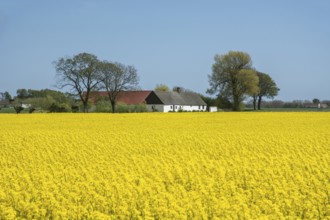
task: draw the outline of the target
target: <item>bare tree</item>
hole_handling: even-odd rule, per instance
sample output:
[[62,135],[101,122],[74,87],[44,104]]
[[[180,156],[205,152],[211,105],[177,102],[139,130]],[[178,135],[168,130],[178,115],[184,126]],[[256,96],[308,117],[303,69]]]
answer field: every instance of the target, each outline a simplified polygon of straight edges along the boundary
[[111,103],[112,111],[114,113],[116,108],[116,104],[119,97],[122,91],[125,91],[135,89],[138,84],[139,78],[137,74],[137,70],[132,66],[119,63],[112,63],[107,61],[103,61],[100,66],[100,75],[102,83],[101,88],[106,89],[109,99]]
[[71,58],[60,58],[54,62],[57,74],[58,80],[57,86],[61,89],[65,87],[70,87],[74,94],[78,95],[83,104],[84,112],[88,112],[88,103],[90,96],[90,92],[97,89],[97,87],[100,82],[100,77],[98,77],[99,63],[100,63],[95,55],[86,53],[80,53]]

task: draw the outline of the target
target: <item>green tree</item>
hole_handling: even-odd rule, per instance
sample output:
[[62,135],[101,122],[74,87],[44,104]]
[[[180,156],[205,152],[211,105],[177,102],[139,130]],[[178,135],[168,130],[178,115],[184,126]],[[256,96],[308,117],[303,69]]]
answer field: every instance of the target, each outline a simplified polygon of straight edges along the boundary
[[315,98],[311,101],[315,104],[319,104],[320,102],[320,100],[316,98]]
[[221,96],[218,96],[216,102],[216,106],[221,109],[232,109],[233,107],[232,103],[230,101],[227,97],[223,96],[219,95]]
[[28,94],[28,90],[24,89],[17,89],[16,94],[18,95],[16,97],[20,99],[25,99],[30,97],[29,92]]
[[136,88],[138,84],[139,78],[137,74],[137,70],[132,66],[119,63],[111,63],[107,61],[103,61],[100,66],[100,74],[101,84],[100,88],[106,89],[111,105],[112,109],[112,113],[115,113],[117,101],[119,97],[121,92],[124,91],[131,90]]
[[[29,98],[28,98],[23,101],[27,104],[31,104],[32,107],[36,109],[49,110],[50,110],[51,105],[52,107],[57,106],[72,106],[73,102],[72,98],[69,94],[58,91],[48,89],[36,90],[28,89],[27,91],[29,95]],[[52,108],[53,112],[55,108]],[[68,109],[67,107],[66,110]]]
[[9,92],[5,91],[4,94],[4,96],[5,100],[9,100],[9,102],[12,98]]
[[258,89],[257,93],[253,94],[253,103],[254,109],[255,111],[257,106],[258,110],[262,109],[261,108],[261,104],[262,100],[263,97],[272,98],[273,98],[278,95],[278,93],[279,89],[274,81],[268,74],[260,72],[257,71],[257,75],[259,79],[258,88]]
[[57,84],[59,88],[70,87],[75,94],[78,95],[83,104],[84,108],[84,112],[88,112],[88,102],[90,97],[90,93],[94,90],[97,90],[97,87],[100,82],[99,71],[99,62],[96,56],[92,54],[84,53],[80,53],[71,58],[60,58],[54,62],[57,74],[58,80]]
[[23,111],[24,109],[22,106],[16,105],[14,106],[14,110],[15,110],[17,114],[21,113],[22,109]]
[[257,92],[258,86],[258,78],[255,71],[252,67],[252,62],[250,57],[248,53],[237,51],[231,51],[224,55],[216,55],[214,59],[215,59],[212,69],[212,73],[209,77],[210,88],[206,91],[211,94],[219,93],[219,96],[225,97],[232,102],[232,110],[237,111],[241,110],[242,103],[247,95],[251,95]]
[[217,98],[215,98],[207,96],[200,94],[199,95],[202,99],[207,105],[207,111],[209,111],[211,105],[212,106],[216,106],[217,104]]
[[49,112],[69,112],[71,109],[70,108],[67,104],[63,103],[59,104],[58,103],[54,103],[48,108]]
[[61,103],[65,103],[70,104],[72,101],[72,97],[70,97],[70,94],[66,93],[61,93],[63,92],[48,89],[36,90],[29,89],[28,92],[29,96],[32,98],[43,98],[49,96],[51,96],[56,102]]
[[48,109],[55,101],[52,96],[48,96],[44,97],[39,97],[33,98],[29,98],[24,101],[28,104],[29,104],[35,108],[39,108],[44,110],[48,110]]
[[154,90],[157,91],[162,91],[166,92],[170,91],[170,89],[167,85],[163,84],[157,84]]

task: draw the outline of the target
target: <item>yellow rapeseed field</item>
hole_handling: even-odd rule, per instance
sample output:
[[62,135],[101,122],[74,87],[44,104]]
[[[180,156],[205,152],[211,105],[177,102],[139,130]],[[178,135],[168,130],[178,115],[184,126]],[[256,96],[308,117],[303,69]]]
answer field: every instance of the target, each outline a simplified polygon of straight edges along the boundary
[[0,219],[330,219],[330,113],[248,113],[168,113],[114,114],[46,114],[0,115],[1,128],[0,133]]

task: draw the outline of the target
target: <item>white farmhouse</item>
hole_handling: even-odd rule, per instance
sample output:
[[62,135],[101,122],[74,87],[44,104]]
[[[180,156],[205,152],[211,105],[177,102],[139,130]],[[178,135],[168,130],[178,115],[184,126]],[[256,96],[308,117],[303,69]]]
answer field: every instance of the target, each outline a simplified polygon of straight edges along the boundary
[[179,92],[171,91],[167,92],[163,91],[152,91],[146,99],[146,103],[147,105],[148,111],[167,112],[173,111],[177,112],[178,111],[206,111],[207,107],[207,105],[201,98],[197,93],[191,92]]
[[[131,105],[146,104],[148,111],[155,112],[167,112],[176,111],[174,112],[183,111],[207,111],[207,105],[197,93],[191,92],[170,91],[166,92],[155,91],[147,90],[142,91],[121,91],[118,97],[117,103],[122,103],[127,105]],[[103,97],[108,97],[107,92],[94,92],[91,96],[91,101],[95,104],[98,98]]]

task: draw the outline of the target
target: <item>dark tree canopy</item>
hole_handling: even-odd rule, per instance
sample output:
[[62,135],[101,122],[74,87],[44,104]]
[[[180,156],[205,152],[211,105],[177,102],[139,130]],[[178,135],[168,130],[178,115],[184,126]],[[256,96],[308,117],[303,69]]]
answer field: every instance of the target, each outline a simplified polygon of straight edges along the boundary
[[24,89],[17,89],[16,94],[18,95],[16,97],[20,99],[25,99],[30,97],[30,93],[29,95],[28,90]]
[[316,98],[315,98],[311,101],[315,104],[319,104],[320,102],[320,100]]
[[24,108],[20,105],[16,105],[15,104],[14,109],[18,115],[23,109],[24,111]]
[[12,98],[9,92],[5,91],[6,92],[0,92],[0,100],[6,100],[10,101]]
[[174,86],[172,89],[172,91],[180,93],[183,92],[192,92],[192,91],[188,89],[181,86]]
[[12,97],[9,92],[5,91],[4,94],[5,101],[6,100],[11,100],[12,98]]
[[88,112],[88,103],[91,91],[96,90],[99,83],[100,83],[99,70],[99,62],[96,56],[92,54],[85,53],[81,53],[76,55],[71,58],[60,58],[55,62],[55,66],[57,74],[58,80],[58,84],[57,84],[59,88],[69,87],[74,94],[78,95],[83,104],[84,108],[84,112]]
[[216,55],[214,59],[215,59],[212,69],[213,70],[211,75],[209,75],[209,81],[210,87],[207,91],[208,93],[213,94],[218,93],[218,96],[225,97],[232,102],[232,109],[239,112],[242,101],[246,98],[247,95],[252,95],[257,91],[258,85],[258,78],[255,71],[252,67],[252,62],[250,57],[248,53],[237,51],[231,51],[224,55]]
[[111,103],[112,111],[114,113],[116,108],[116,104],[121,92],[123,91],[132,90],[136,88],[138,84],[139,78],[137,74],[137,70],[132,66],[119,63],[114,63],[103,61],[100,68],[100,74],[101,84],[100,88],[105,89],[107,92],[109,99]]
[[257,93],[253,94],[253,100],[254,110],[256,110],[256,102],[258,102],[257,105],[258,110],[262,109],[261,108],[261,104],[263,96],[264,97],[269,98],[273,98],[278,95],[278,93],[279,89],[274,81],[268,74],[260,72],[257,71],[257,75],[259,79],[258,88],[258,89]]

